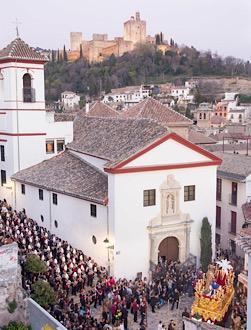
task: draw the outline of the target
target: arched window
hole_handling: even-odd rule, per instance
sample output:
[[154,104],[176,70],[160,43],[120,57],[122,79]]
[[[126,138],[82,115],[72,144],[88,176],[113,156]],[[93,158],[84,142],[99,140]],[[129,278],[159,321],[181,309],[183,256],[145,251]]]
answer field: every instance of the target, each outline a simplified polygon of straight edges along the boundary
[[199,119],[202,119],[202,113],[199,113]]
[[204,113],[204,121],[206,118],[206,113]]
[[31,82],[31,78],[30,74],[26,73],[23,77],[23,101],[26,102],[34,102],[34,95]]

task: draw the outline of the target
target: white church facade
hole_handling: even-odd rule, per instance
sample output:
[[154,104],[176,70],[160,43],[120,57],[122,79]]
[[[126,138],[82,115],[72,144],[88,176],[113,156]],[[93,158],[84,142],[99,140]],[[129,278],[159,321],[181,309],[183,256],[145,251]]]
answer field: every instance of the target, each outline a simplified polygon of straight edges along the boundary
[[[106,266],[115,277],[133,278],[139,273],[148,277],[151,262],[156,264],[159,258],[184,261],[191,255],[195,256],[199,262],[200,250],[200,230],[203,217],[207,217],[212,226],[212,236],[214,241],[215,233],[216,183],[217,166],[222,162],[219,158],[172,132],[167,127],[148,119],[97,117],[87,116],[83,113],[77,116],[73,125],[73,140],[68,143],[65,149],[52,158],[46,159],[44,144],[48,138],[46,129],[47,125],[45,116],[41,117],[39,122],[27,111],[26,118],[23,122],[22,132],[29,133],[35,132],[42,134],[22,142],[27,149],[27,153],[22,153],[21,166],[18,166],[16,143],[17,137],[5,133],[17,134],[16,127],[6,122],[5,131],[0,131],[0,140],[6,140],[5,161],[0,162],[1,170],[4,166],[11,180],[9,186],[2,185],[0,192],[0,200],[6,196],[6,191],[10,192],[11,201],[17,210],[25,208],[28,215],[37,222],[92,257],[100,264]],[[19,123],[18,112],[14,110],[15,119],[15,123]],[[44,93],[43,79],[40,79],[40,87]],[[7,107],[5,102],[0,111],[4,113]],[[13,80],[12,85],[20,89]],[[12,157],[17,158],[12,165]],[[20,73],[20,85],[23,78]],[[4,80],[7,74],[3,72]]]

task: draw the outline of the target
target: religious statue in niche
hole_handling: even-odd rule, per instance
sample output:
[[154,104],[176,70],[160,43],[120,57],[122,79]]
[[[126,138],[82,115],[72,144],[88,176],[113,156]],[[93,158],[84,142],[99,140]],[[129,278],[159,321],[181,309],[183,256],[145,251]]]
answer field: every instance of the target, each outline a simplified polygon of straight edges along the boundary
[[174,195],[169,193],[166,198],[166,213],[167,215],[171,215],[175,214],[175,199]]

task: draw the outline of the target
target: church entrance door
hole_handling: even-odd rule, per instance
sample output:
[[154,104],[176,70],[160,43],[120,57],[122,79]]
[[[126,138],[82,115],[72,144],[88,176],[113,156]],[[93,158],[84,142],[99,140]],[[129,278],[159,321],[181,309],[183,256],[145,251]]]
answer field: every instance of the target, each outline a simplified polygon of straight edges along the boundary
[[163,262],[164,260],[171,261],[177,261],[179,258],[179,245],[178,241],[176,237],[168,237],[161,241],[161,242],[159,245],[159,258],[162,258]]

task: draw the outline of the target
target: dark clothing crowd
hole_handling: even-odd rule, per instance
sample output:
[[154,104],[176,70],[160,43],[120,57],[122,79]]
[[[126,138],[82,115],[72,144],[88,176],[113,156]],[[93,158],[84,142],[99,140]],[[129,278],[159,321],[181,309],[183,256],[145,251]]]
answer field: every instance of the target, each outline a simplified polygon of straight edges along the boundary
[[[128,319],[130,314],[132,322],[137,323],[139,329],[144,330],[147,326],[147,313],[154,313],[166,303],[171,310],[178,308],[181,296],[185,294],[192,296],[194,283],[198,277],[202,276],[202,273],[196,271],[192,266],[184,268],[177,262],[168,262],[161,260],[154,270],[151,282],[140,278],[133,280],[120,279],[116,280],[108,274],[106,269],[98,264],[92,259],[73,247],[67,242],[52,234],[45,228],[40,226],[33,220],[27,217],[25,210],[18,212],[12,209],[4,199],[0,204],[0,244],[8,244],[14,241],[19,245],[19,259],[22,267],[28,255],[35,254],[47,264],[47,270],[44,274],[34,275],[27,274],[23,267],[23,287],[29,295],[32,291],[32,284],[39,280],[48,281],[57,296],[57,303],[48,307],[48,312],[64,325],[68,330],[97,329],[128,329]],[[175,321],[167,329],[175,329]]]

